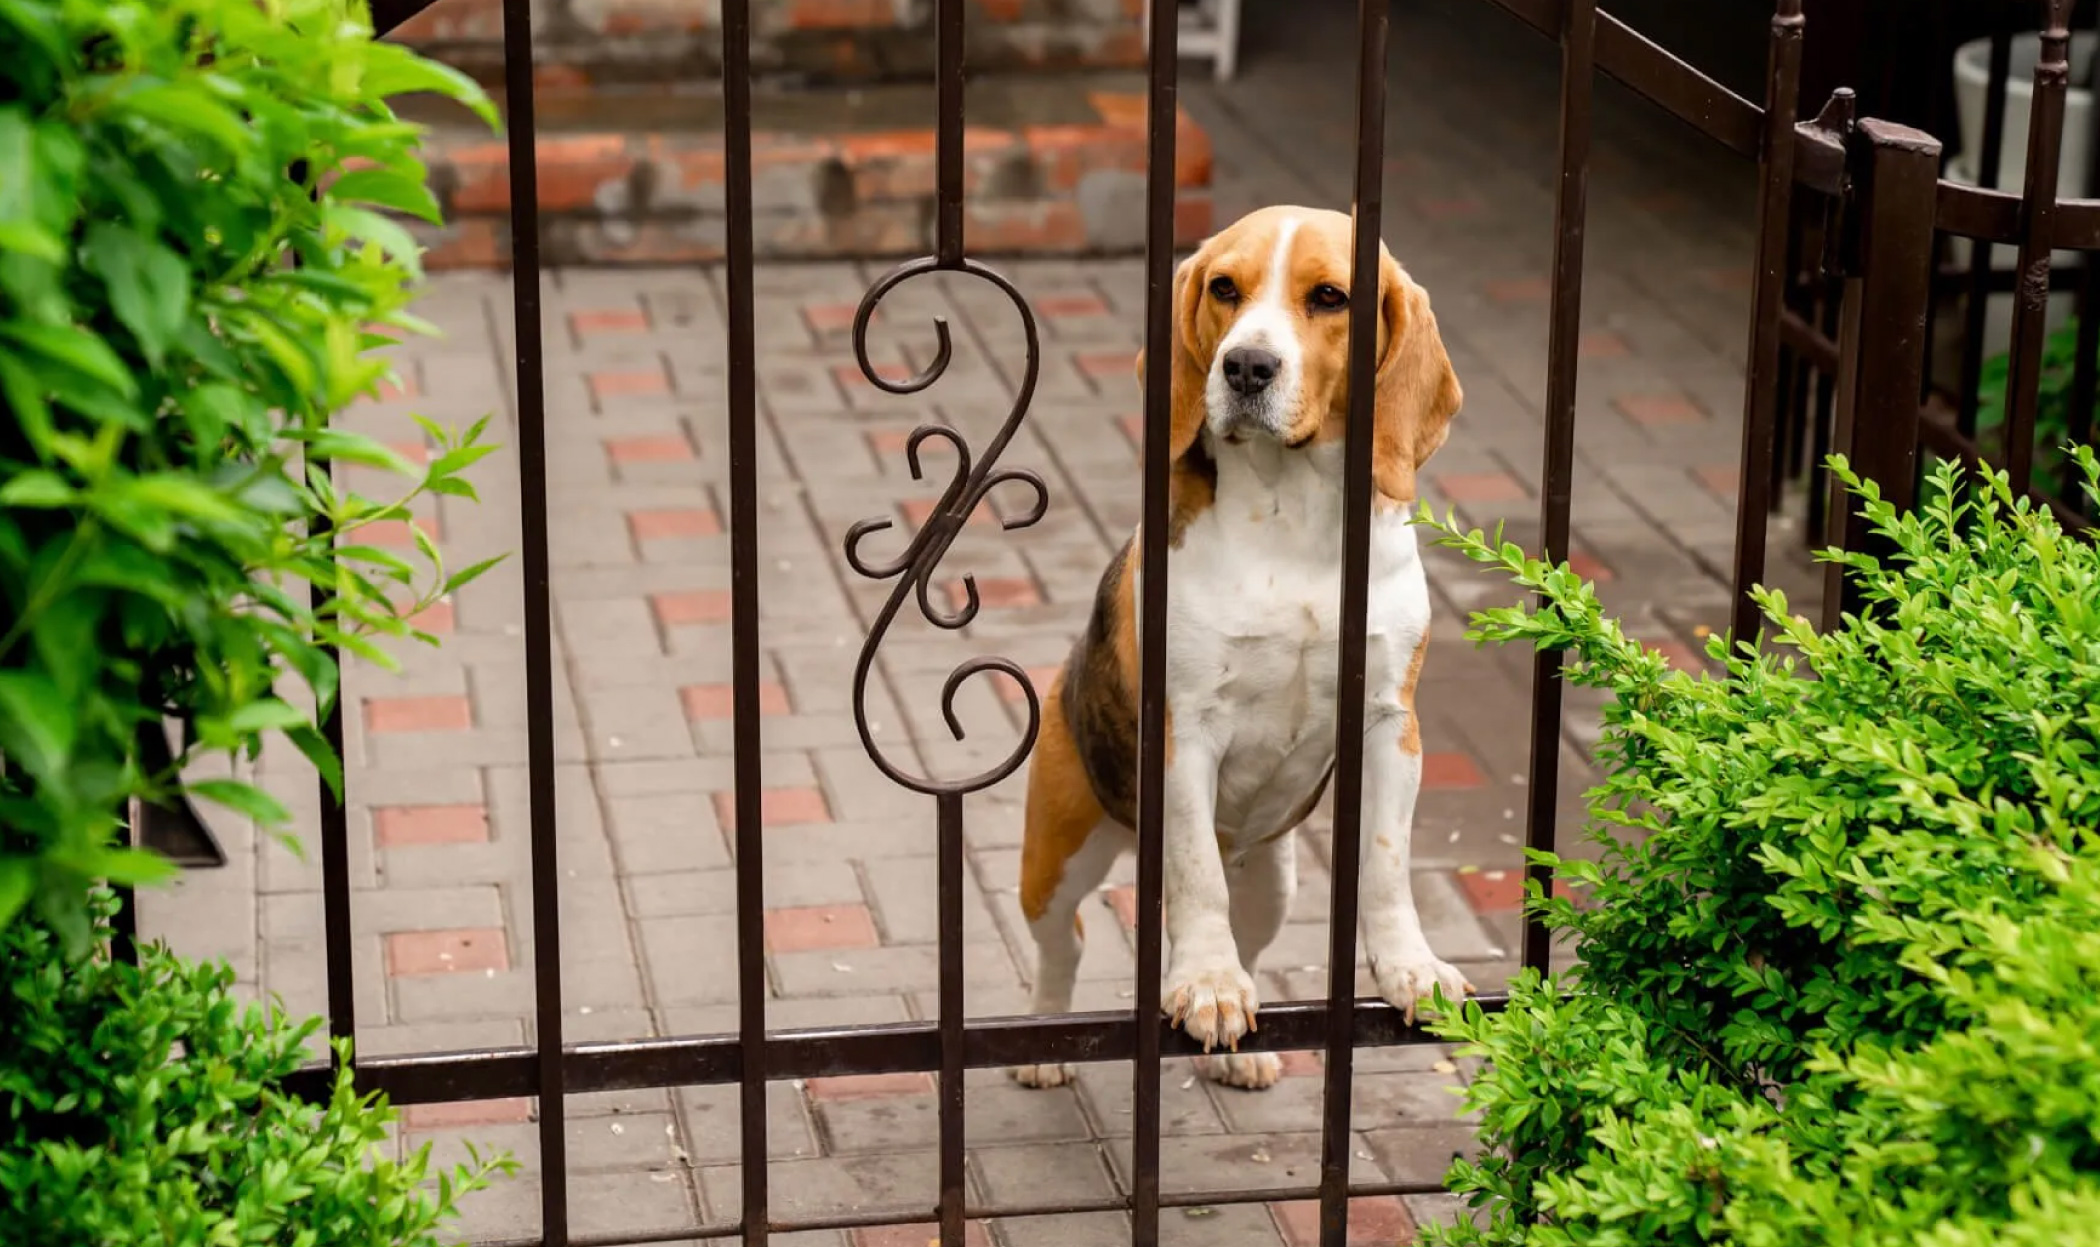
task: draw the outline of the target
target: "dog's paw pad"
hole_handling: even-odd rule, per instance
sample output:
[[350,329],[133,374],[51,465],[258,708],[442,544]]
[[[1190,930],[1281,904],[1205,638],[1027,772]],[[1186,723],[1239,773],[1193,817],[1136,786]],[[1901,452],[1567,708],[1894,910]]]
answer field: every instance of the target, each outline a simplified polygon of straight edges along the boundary
[[1254,1028],[1258,1004],[1256,989],[1250,976],[1235,963],[1175,970],[1170,976],[1163,1002],[1164,1010],[1186,1033],[1203,1045],[1206,1052],[1218,1047],[1234,1048],[1240,1038]]
[[1387,961],[1374,960],[1374,976],[1382,998],[1401,1011],[1408,1022],[1412,1023],[1433,1008],[1434,991],[1440,988],[1447,1003],[1455,1005],[1476,991],[1458,969],[1426,953],[1415,956],[1398,958]]

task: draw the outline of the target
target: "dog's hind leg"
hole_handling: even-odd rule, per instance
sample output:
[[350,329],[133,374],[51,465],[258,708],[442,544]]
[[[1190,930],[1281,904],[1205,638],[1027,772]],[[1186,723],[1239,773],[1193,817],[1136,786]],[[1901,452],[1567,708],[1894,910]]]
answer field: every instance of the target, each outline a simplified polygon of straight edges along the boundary
[[[1045,699],[1040,731],[1028,778],[1020,892],[1021,908],[1038,951],[1031,1011],[1041,1014],[1070,1012],[1083,943],[1081,903],[1101,886],[1129,835],[1109,822],[1089,786],[1062,711],[1062,678],[1058,679]],[[1060,1086],[1070,1079],[1070,1068],[1057,1062],[1014,1066],[1013,1076],[1026,1087]]]

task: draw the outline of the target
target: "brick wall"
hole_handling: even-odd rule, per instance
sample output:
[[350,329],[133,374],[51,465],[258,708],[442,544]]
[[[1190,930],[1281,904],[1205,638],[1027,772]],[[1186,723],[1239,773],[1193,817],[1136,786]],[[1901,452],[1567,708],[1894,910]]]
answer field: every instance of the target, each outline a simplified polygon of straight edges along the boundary
[[[719,0],[543,0],[534,4],[536,55],[542,90],[718,77],[720,65]],[[753,66],[764,75],[816,83],[863,82],[927,76],[933,67],[932,0],[754,0]],[[1142,0],[968,0],[966,57],[973,70],[1009,71],[1137,66],[1143,63]],[[440,0],[394,36],[492,83],[501,79],[502,0]]]
[[[1142,95],[1091,93],[1092,123],[970,128],[966,133],[964,234],[973,254],[1133,254],[1143,247],[1146,142]],[[697,263],[720,258],[724,250],[723,155],[717,134],[605,133],[542,137],[537,150],[543,255],[549,264]],[[932,246],[935,135],[927,130],[825,135],[759,133],[754,136],[754,242],[761,259],[908,255]],[[427,153],[448,224],[441,230],[415,226],[432,248],[427,262],[440,268],[501,266],[508,254],[509,165],[504,143],[483,141]],[[1211,230],[1211,143],[1184,113],[1177,142],[1177,242],[1192,246]]]

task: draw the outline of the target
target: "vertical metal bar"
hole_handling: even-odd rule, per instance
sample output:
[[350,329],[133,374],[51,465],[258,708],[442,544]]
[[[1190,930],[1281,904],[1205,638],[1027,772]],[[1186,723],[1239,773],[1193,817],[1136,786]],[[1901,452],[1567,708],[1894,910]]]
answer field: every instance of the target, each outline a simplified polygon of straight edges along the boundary
[[[963,895],[964,884],[963,795],[957,791],[937,795],[939,870],[939,1026],[941,1061],[939,1103],[940,1247],[963,1247],[965,1240],[965,1034]],[[959,0],[943,0],[944,4],[959,7]]]
[[963,199],[964,123],[964,66],[965,12],[962,0],[938,0],[936,15],[937,100],[937,167],[936,258],[943,269],[960,268],[964,256]]
[[[1815,382],[1814,403],[1809,430],[1809,465],[1808,516],[1803,535],[1811,547],[1831,542],[1828,500],[1828,475],[1824,464],[1831,446],[1831,431],[1835,427],[1837,399],[1841,377],[1835,372],[1819,370]],[[1827,273],[1819,276],[1818,319],[1822,332],[1834,342],[1841,342],[1844,316],[1846,283],[1841,277]],[[1839,228],[1834,219],[1831,228]]]
[[[336,698],[322,713],[317,729],[343,767],[341,797],[318,775],[323,876],[323,931],[331,1068],[341,1066],[334,1042],[355,1037],[355,996],[347,805],[348,765],[345,757],[342,709],[343,681],[338,677]],[[140,747],[157,762],[167,758],[165,729],[157,721],[143,728]],[[309,605],[317,619],[329,608],[334,595],[322,582],[308,582]],[[308,529],[312,538],[328,541],[330,564],[335,560],[331,524],[324,518],[315,518]],[[289,177],[302,186],[309,181],[309,163],[301,159],[290,164]],[[341,672],[341,653],[336,646],[322,646],[327,661]],[[142,822],[134,825],[142,832],[152,809],[140,802],[133,807]]]
[[755,358],[752,128],[750,71],[751,0],[722,0],[729,432],[731,498],[733,715],[740,1077],[742,1236],[746,1247],[765,1247],[770,1232],[765,1028],[767,985],[764,958],[764,843],[762,806],[762,725],[758,583],[757,416]]
[[1135,996],[1135,1047],[1133,1060],[1132,1247],[1156,1247],[1159,1239],[1162,926],[1164,800],[1167,742],[1166,665],[1169,571],[1168,549],[1170,441],[1173,364],[1173,255],[1175,246],[1178,4],[1154,3],[1147,14],[1149,35],[1143,474],[1139,561],[1140,613],[1140,709]]
[[523,601],[525,634],[526,710],[534,960],[542,1236],[545,1247],[564,1247],[569,1238],[566,1155],[559,854],[556,797],[549,540],[542,329],[540,240],[534,99],[534,58],[530,0],[503,0],[511,214],[518,457],[521,495]]
[[[333,1048],[334,1041],[355,1038],[355,975],[351,877],[348,849],[349,831],[347,809],[349,770],[346,759],[342,769],[343,794],[340,800],[324,778],[315,778],[320,794],[321,861],[323,870],[323,924],[331,1066],[341,1064]],[[342,684],[339,677],[337,695],[320,719],[319,730],[337,759],[345,759]],[[319,583],[309,583],[309,601],[318,616],[332,596]],[[325,656],[340,669],[340,651],[328,645]]]
[[[1965,436],[1975,436],[1994,245],[1978,239],[1971,239],[1956,425]],[[2011,32],[2002,28],[1992,32],[1982,149],[1977,155],[1976,179],[1981,188],[1996,189],[2002,176],[2003,136],[2010,68]]]
[[[939,978],[938,997],[941,1062],[938,1109],[939,1228],[940,1247],[965,1247],[966,1225],[964,1026],[966,1018],[963,915],[964,835],[963,793],[951,790],[937,793]],[[944,268],[960,268],[963,262],[964,0],[939,0],[936,13],[937,107],[936,261]]]
[[[137,900],[134,887],[122,884],[111,884],[116,907],[109,920],[110,938],[110,957],[114,963],[134,965],[138,964],[137,925]],[[136,797],[126,800],[122,813],[123,825],[119,837],[119,847],[135,847],[139,841],[138,830],[145,804]]]
[[[1920,407],[1915,397],[1923,365],[1923,341],[1927,323],[1940,143],[1915,129],[1869,119],[1860,122],[1853,136],[1854,181],[1861,218],[1857,249],[1858,276],[1849,283],[1842,345],[1838,416],[1833,438],[1862,477],[1877,483],[1884,498],[1903,511],[1915,501]],[[1855,504],[1834,496],[1840,487],[1833,478],[1832,525],[1844,550],[1874,549],[1871,532]],[[1834,563],[1826,575],[1825,628],[1836,626],[1842,614],[1859,610],[1856,582]]]
[[[2089,251],[2082,254],[2077,311],[2076,351],[2065,441],[2079,446],[2091,443],[2095,402],[2100,400],[2100,336],[2100,252]],[[2081,486],[2082,475],[2075,462],[2066,458],[2053,492],[2066,506],[2083,515],[2089,507]]]
[[[1786,483],[1795,477],[1800,450],[1806,438],[1800,423],[1806,413],[1800,383],[1809,365],[1803,353],[1790,346],[1782,333],[1780,340],[1775,401],[1778,415],[1774,432],[1774,447],[1768,485],[1768,506],[1775,512],[1779,507]],[[1791,196],[1787,216],[1780,312],[1802,313],[1800,270],[1804,216],[1800,198]]]
[[1320,1186],[1320,1247],[1347,1247],[1353,1080],[1355,983],[1362,823],[1369,561],[1374,485],[1373,456],[1385,141],[1390,0],[1359,0],[1353,250],[1348,332],[1348,415],[1345,450],[1345,502],[1334,785],[1328,971],[1328,1032],[1326,1038]]
[[2034,453],[2034,429],[2050,282],[2051,238],[2059,176],[2059,158],[2069,83],[2068,44],[2071,0],[2049,0],[2033,83],[2023,195],[2006,412],[2006,467],[2015,497],[2030,488]]
[[[1594,67],[1596,0],[1569,0],[1563,12],[1559,151],[1541,503],[1541,526],[1545,560],[1558,564],[1569,556],[1573,449]],[[1554,848],[1563,692],[1561,651],[1540,651],[1534,659],[1526,849],[1547,852]],[[1522,964],[1543,974],[1550,967],[1550,936],[1538,916],[1527,915],[1523,935]],[[1535,861],[1527,861],[1526,876],[1543,890],[1552,886],[1550,869]]]
[[1734,559],[1734,603],[1730,637],[1731,647],[1756,646],[1761,615],[1750,593],[1763,580],[1773,475],[1776,408],[1781,383],[1780,326],[1789,274],[1787,262],[1803,27],[1802,0],[1778,0],[1771,23],[1758,218],[1758,244],[1743,421]]

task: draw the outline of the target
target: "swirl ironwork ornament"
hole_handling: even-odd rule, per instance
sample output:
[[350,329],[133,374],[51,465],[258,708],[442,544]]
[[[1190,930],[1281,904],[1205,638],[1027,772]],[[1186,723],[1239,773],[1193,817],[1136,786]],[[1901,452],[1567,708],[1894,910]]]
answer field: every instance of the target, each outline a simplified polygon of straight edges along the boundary
[[965,681],[982,672],[1000,672],[1017,683],[1025,700],[1027,724],[1018,742],[1003,759],[976,774],[957,780],[940,780],[907,772],[889,759],[874,740],[865,702],[869,678],[881,643],[908,597],[915,597],[921,615],[935,627],[957,631],[977,616],[982,603],[973,573],[962,576],[963,601],[951,609],[936,602],[933,594],[934,576],[966,521],[999,485],[1018,484],[1028,487],[1030,506],[1001,520],[1004,531],[1031,527],[1045,515],[1049,497],[1043,480],[1031,470],[997,467],[997,461],[1019,429],[1031,402],[1040,367],[1039,334],[1029,303],[1005,276],[967,257],[947,262],[932,256],[904,262],[876,281],[860,300],[851,337],[857,363],[869,383],[892,395],[916,395],[938,382],[952,361],[953,345],[946,317],[934,317],[936,352],[919,374],[897,382],[883,377],[871,362],[866,335],[873,314],[886,295],[914,277],[937,272],[960,272],[984,280],[1005,294],[1020,315],[1026,338],[1025,370],[1013,405],[980,459],[957,429],[943,424],[922,424],[911,433],[904,448],[913,480],[925,480],[921,450],[930,439],[945,442],[956,455],[956,465],[936,507],[901,554],[885,562],[870,562],[859,553],[862,540],[894,526],[890,518],[870,518],[854,523],[844,538],[844,555],[855,572],[872,580],[898,580],[864,640],[854,675],[854,717],[863,745],[875,766],[898,785],[932,796],[957,796],[986,789],[1012,774],[1026,759],[1040,730],[1040,698],[1024,670],[1009,658],[978,656],[956,665],[943,684],[941,708],[944,720],[957,741],[967,738],[955,709],[955,696]]

